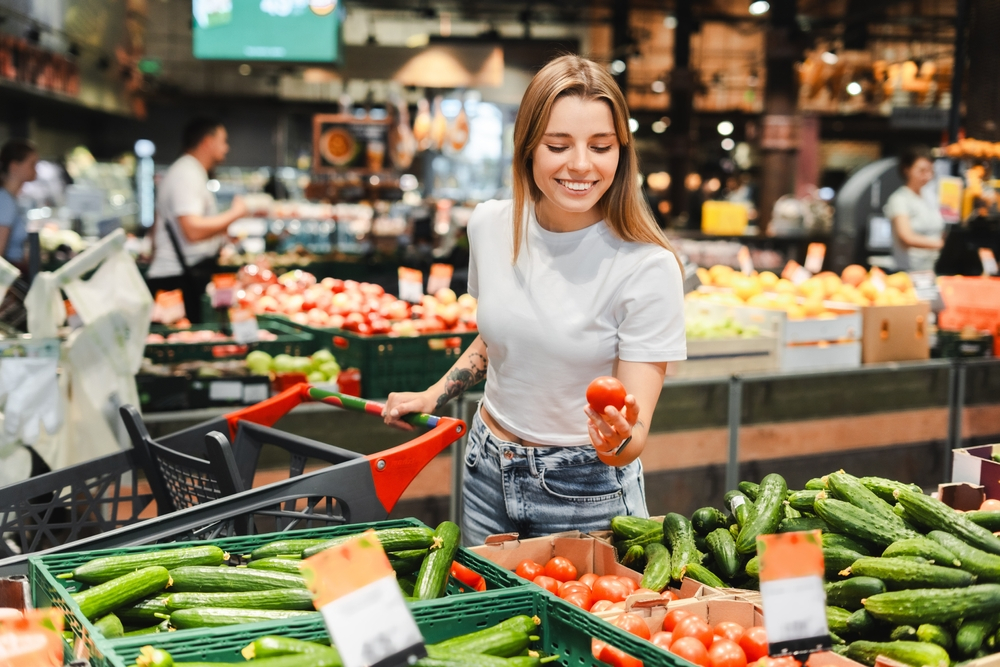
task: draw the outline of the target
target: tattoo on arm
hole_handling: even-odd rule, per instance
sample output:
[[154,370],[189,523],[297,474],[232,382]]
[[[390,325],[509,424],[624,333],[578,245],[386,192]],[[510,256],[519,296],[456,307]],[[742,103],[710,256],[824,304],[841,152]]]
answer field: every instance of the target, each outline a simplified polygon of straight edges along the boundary
[[459,396],[485,378],[488,361],[482,354],[474,353],[469,356],[469,367],[459,368],[452,368],[445,380],[445,391],[439,396],[435,410],[440,409],[451,400]]

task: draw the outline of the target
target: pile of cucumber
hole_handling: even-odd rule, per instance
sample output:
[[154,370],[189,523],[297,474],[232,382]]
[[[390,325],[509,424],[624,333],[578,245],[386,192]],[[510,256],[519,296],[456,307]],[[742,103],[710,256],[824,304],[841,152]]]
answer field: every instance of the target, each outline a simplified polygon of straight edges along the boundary
[[[85,616],[106,639],[176,630],[229,625],[288,618],[316,612],[300,569],[303,559],[353,538],[349,535],[331,539],[288,539],[269,542],[241,558],[233,558],[217,546],[209,545],[167,549],[156,552],[100,557],[58,577],[89,585],[72,596]],[[458,525],[445,521],[434,530],[426,527],[393,528],[375,531],[394,569],[405,597],[410,601],[435,599],[444,596],[452,563],[461,540]]]
[[[558,660],[559,656],[543,656],[536,650],[531,649],[531,644],[539,639],[535,634],[539,620],[522,615],[513,617],[489,628],[449,639],[440,643],[426,646],[428,656],[415,664],[419,667],[538,667]],[[329,645],[270,635],[258,638],[242,650],[242,656],[256,667],[341,667],[342,661],[335,647]],[[150,645],[142,648],[135,667],[225,667],[234,663],[193,663],[175,662],[168,652]]]
[[856,477],[842,471],[808,481],[804,490],[789,491],[782,476],[770,473],[760,483],[742,482],[725,496],[726,513],[712,507],[698,509],[689,520],[677,514],[667,515],[662,524],[648,519],[616,517],[611,524],[621,562],[644,573],[643,586],[657,591],[684,576],[715,587],[758,589],[759,570],[755,544],[757,535],[820,529],[826,568],[829,628],[838,649],[857,661],[871,665],[879,653],[917,667],[974,658],[1000,651],[1000,540],[992,531],[1000,531],[1000,511],[957,512],[915,486],[877,477]]

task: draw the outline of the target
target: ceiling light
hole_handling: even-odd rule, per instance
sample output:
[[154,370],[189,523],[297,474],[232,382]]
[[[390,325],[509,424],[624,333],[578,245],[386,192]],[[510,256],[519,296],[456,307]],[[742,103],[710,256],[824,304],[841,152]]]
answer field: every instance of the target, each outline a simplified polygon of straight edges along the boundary
[[818,194],[821,199],[825,201],[829,201],[833,199],[835,195],[834,189],[830,187],[823,187],[819,189]]
[[733,139],[727,137],[721,141],[721,146],[724,150],[729,151],[735,147],[735,143]]
[[629,128],[632,133],[635,133],[639,128],[639,122],[634,118],[630,118],[628,122]]
[[617,75],[621,74],[625,71],[627,66],[625,62],[620,59],[615,59],[610,65],[610,69],[613,74]]
[[827,51],[822,53],[820,57],[823,62],[829,65],[835,65],[839,59],[836,53],[831,51]]
[[705,183],[705,188],[708,192],[713,193],[718,191],[721,187],[721,183],[719,178],[714,177]]
[[687,190],[691,191],[695,191],[701,186],[702,180],[699,174],[693,172],[688,174],[685,178],[685,186]]
[[749,4],[749,12],[751,15],[758,16],[762,15],[768,12],[770,8],[770,4],[765,0],[755,0]]
[[666,123],[661,120],[657,120],[652,123],[651,128],[654,133],[658,134],[662,134],[668,127]]
[[862,87],[860,83],[856,81],[852,81],[847,85],[846,89],[849,94],[853,96],[859,95],[862,91]]
[[664,26],[669,29],[676,29],[677,25],[677,19],[674,15],[669,15],[664,18]]
[[717,126],[717,130],[720,135],[724,136],[728,136],[732,134],[734,130],[733,122],[726,120],[720,122]]
[[660,94],[666,92],[666,86],[664,82],[660,80],[656,80],[651,85],[651,89],[653,93]]

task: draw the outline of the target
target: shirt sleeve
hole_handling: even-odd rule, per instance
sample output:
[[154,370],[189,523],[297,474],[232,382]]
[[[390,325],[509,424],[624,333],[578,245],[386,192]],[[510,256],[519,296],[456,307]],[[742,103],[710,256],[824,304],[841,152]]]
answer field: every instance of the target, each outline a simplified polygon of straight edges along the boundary
[[9,196],[0,196],[0,226],[5,227],[12,227],[18,216],[18,210],[16,202]]
[[206,216],[206,199],[205,194],[206,184],[203,178],[193,170],[184,169],[176,174],[177,178],[167,194],[168,202],[168,210],[172,211],[174,216],[178,217],[188,215]]
[[618,337],[619,343],[618,359],[633,362],[662,362],[682,360],[686,358],[686,339],[684,319],[683,281],[679,265],[673,254],[663,250],[653,254],[641,262],[622,290],[619,317]]
[[897,191],[891,195],[884,206],[883,211],[886,217],[891,220],[901,215],[908,215],[908,212],[905,207],[905,203]]

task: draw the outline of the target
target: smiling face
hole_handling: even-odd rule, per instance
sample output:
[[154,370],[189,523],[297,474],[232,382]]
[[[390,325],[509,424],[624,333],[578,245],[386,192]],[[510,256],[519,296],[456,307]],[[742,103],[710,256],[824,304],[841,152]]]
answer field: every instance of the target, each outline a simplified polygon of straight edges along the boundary
[[532,163],[533,179],[543,198],[537,203],[536,212],[540,225],[552,231],[573,231],[598,222],[604,216],[598,203],[612,184],[617,170],[620,148],[610,107],[605,101],[584,99],[576,96],[568,96],[558,99],[553,105],[544,136],[534,151]]

